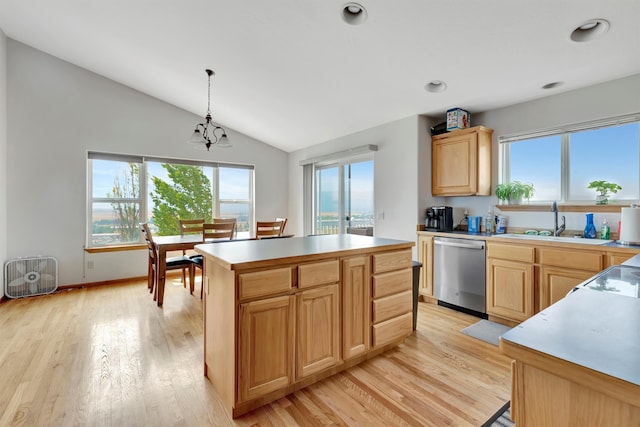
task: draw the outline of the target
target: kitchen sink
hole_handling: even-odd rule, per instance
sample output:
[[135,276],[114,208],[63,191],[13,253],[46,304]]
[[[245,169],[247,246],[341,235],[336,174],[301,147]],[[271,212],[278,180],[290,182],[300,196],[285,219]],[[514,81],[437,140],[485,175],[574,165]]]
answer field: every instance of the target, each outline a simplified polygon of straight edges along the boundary
[[577,244],[594,245],[603,245],[608,243],[613,242],[613,240],[591,239],[570,237],[552,236],[531,235],[521,234],[503,234],[501,235],[495,235],[495,237],[507,238],[521,240],[530,240],[547,241],[567,243]]

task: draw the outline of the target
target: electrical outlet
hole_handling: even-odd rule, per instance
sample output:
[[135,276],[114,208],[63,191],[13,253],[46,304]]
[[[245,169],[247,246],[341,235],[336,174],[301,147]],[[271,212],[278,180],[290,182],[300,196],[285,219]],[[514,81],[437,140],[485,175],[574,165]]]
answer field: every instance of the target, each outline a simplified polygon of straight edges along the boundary
[[87,263],[87,268],[90,269],[94,269],[94,261],[92,260],[88,260]]

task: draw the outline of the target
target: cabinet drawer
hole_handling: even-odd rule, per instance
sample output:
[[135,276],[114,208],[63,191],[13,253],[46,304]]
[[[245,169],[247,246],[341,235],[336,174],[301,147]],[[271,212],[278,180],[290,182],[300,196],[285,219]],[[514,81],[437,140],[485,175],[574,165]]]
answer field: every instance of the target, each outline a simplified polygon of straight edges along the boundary
[[372,293],[373,298],[380,298],[385,296],[412,289],[412,270],[408,269],[404,269],[374,276],[372,280],[373,284],[372,285],[373,292]]
[[412,266],[412,253],[410,249],[399,251],[375,254],[372,256],[373,264],[373,274],[379,273],[407,268]]
[[412,333],[412,313],[407,313],[405,314],[386,321],[373,326],[373,346],[378,347],[408,336]]
[[540,264],[575,269],[597,272],[601,271],[604,267],[603,258],[603,254],[599,252],[583,251],[572,251],[565,249],[559,249],[539,248]]
[[298,267],[298,287],[302,288],[325,284],[331,284],[339,281],[339,264],[338,260],[331,260],[329,261],[319,262],[308,264],[303,264]]
[[378,323],[409,312],[412,312],[412,294],[411,290],[384,297],[373,301],[373,322]]
[[248,273],[242,273],[238,275],[239,293],[239,299],[247,299],[285,292],[292,288],[292,272],[291,267],[283,268],[260,271]]
[[512,261],[517,261],[533,263],[535,259],[535,247],[527,246],[504,244],[490,243],[487,246],[487,257],[492,258],[506,259]]

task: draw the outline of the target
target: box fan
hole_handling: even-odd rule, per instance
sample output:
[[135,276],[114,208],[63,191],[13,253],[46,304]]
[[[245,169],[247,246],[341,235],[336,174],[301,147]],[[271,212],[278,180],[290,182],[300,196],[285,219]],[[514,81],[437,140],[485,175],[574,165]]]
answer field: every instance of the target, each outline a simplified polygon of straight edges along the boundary
[[6,261],[4,265],[4,288],[5,296],[12,298],[17,298],[52,293],[57,289],[58,283],[58,275],[57,260],[52,257],[26,257]]

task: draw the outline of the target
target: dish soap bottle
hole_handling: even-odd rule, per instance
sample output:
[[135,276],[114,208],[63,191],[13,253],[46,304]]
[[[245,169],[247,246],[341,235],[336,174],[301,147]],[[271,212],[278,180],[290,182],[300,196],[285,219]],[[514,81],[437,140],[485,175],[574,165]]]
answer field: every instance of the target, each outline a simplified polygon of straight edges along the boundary
[[606,218],[605,217],[602,224],[600,238],[604,240],[609,240],[610,238],[610,227]]
[[593,220],[593,213],[588,213],[587,212],[586,217],[587,222],[584,231],[584,237],[587,238],[596,238],[596,229]]
[[493,214],[491,210],[489,210],[486,217],[485,222],[485,230],[486,234],[492,234],[493,230]]

